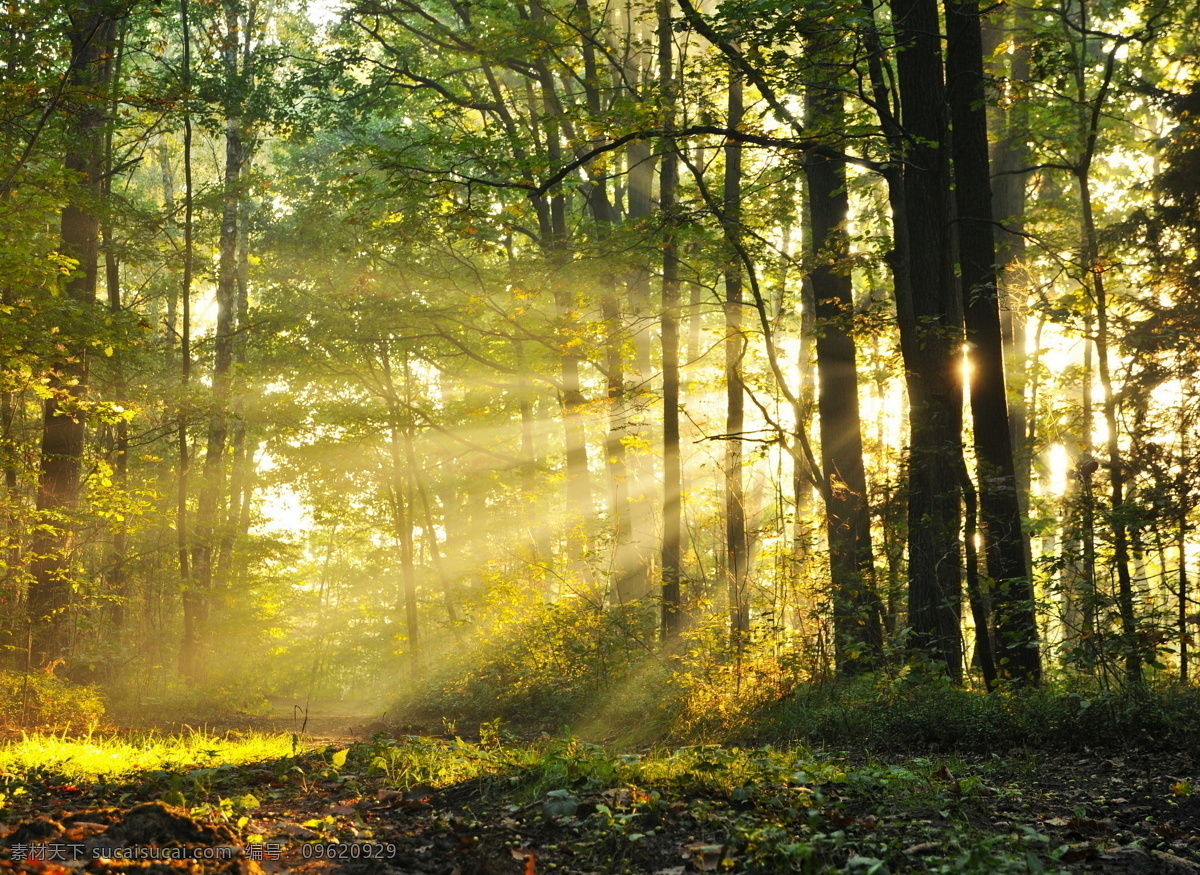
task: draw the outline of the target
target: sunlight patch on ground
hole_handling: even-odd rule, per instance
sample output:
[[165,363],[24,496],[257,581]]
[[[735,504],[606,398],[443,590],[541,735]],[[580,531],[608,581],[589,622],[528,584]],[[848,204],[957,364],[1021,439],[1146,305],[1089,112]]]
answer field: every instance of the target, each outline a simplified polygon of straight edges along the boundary
[[36,768],[60,775],[67,780],[83,782],[102,780],[109,781],[144,771],[219,767],[223,765],[239,765],[287,756],[294,754],[291,736],[254,734],[235,738],[220,738],[197,733],[175,736],[165,736],[152,733],[116,736],[89,735],[77,737],[35,733],[0,745],[0,772],[21,772]]

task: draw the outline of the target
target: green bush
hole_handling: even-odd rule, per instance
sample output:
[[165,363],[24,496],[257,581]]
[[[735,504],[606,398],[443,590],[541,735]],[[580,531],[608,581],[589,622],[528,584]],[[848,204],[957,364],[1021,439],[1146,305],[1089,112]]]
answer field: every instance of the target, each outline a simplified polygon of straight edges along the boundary
[[1016,748],[1078,749],[1084,747],[1126,746],[1141,741],[1183,748],[1200,742],[1200,689],[1173,687],[1116,693],[1052,687],[1033,690],[1007,690],[991,693],[955,688],[938,681],[885,682],[874,676],[843,683],[799,687],[788,697],[759,711],[753,723],[756,737],[766,740],[800,740],[816,744],[862,747],[875,750],[914,750],[997,751]]
[[647,660],[654,660],[654,612],[649,606],[601,609],[580,598],[558,602],[525,604],[522,619],[483,631],[455,653],[443,659],[435,671],[389,709],[389,713],[414,724],[435,725],[444,720],[473,724],[499,720],[515,728],[556,730],[588,719],[589,711],[634,674],[644,670]]
[[80,729],[92,727],[103,718],[105,712],[104,701],[95,687],[75,685],[43,672],[22,673],[0,670],[0,725],[6,728],[45,727],[57,729]]

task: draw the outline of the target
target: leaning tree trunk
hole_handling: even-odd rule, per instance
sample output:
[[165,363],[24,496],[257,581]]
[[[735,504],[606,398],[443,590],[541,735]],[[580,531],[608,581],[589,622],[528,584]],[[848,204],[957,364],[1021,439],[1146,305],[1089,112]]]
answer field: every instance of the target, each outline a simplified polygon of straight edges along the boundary
[[[65,613],[70,601],[70,581],[74,528],[70,518],[80,498],[85,419],[80,403],[86,394],[88,379],[86,328],[76,315],[66,338],[68,354],[52,368],[51,396],[44,402],[37,505],[39,524],[30,549],[32,560],[27,612],[30,628],[28,659],[31,664],[49,664],[66,654]],[[96,211],[103,192],[106,103],[117,25],[107,4],[87,1],[68,7],[68,36],[71,48],[65,166],[72,179],[69,203],[61,215],[61,252],[76,262],[76,268],[64,285],[65,298],[86,315],[95,303],[97,286],[99,218]]]

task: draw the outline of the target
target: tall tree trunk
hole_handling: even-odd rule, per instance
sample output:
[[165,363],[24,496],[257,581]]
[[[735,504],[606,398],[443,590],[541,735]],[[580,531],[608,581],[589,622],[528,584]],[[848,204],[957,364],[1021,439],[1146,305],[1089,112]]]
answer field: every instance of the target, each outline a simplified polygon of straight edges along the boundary
[[949,202],[950,182],[939,20],[936,0],[891,0],[897,40],[896,62],[901,104],[901,123],[908,142],[903,169],[903,215],[896,218],[907,226],[895,250],[908,282],[897,282],[898,313],[910,408],[909,491],[909,621],[916,647],[943,666],[953,681],[962,679],[961,613],[962,592],[959,532],[961,521],[959,482],[962,436],[962,386],[961,382],[962,310],[952,271]]
[[[663,229],[661,339],[663,385],[663,490],[662,584],[661,630],[664,641],[671,641],[679,635],[682,619],[681,584],[682,541],[681,472],[679,419],[679,365],[678,361],[680,293],[679,270],[674,214],[678,179],[678,161],[673,140],[663,140],[660,179],[660,212]],[[658,35],[659,85],[666,116],[665,126],[669,128],[674,118],[673,36],[670,0],[658,0]]]
[[[748,555],[742,452],[742,437],[744,429],[744,391],[741,368],[746,346],[742,325],[744,305],[740,246],[742,235],[742,146],[731,138],[725,146],[725,158],[722,225],[726,243],[724,276],[725,284],[724,316],[725,320],[724,363],[726,395],[725,454],[724,458],[726,567],[731,639],[737,648],[744,646],[749,629],[749,607],[746,590]],[[741,125],[744,113],[742,83],[737,71],[729,71],[727,126],[735,130]]]
[[[836,661],[839,673],[853,676],[877,665],[882,652],[882,604],[874,585],[874,564],[860,422],[858,375],[855,342],[852,335],[854,307],[846,223],[849,207],[844,160],[812,155],[805,160],[811,233],[810,244],[814,267],[809,276],[815,306],[815,342],[819,390],[818,403],[832,594]],[[844,124],[843,99],[834,82],[820,81],[806,90],[809,123],[817,130],[841,131]],[[821,81],[829,74],[819,68],[830,52],[829,46],[809,45],[809,55]]]
[[1107,434],[1106,446],[1108,461],[1111,509],[1110,514],[1113,539],[1113,560],[1118,582],[1117,602],[1120,620],[1126,682],[1139,685],[1142,681],[1141,656],[1137,633],[1137,621],[1130,564],[1128,529],[1125,520],[1124,475],[1117,410],[1117,400],[1114,393],[1110,358],[1108,300],[1103,272],[1099,267],[1099,255],[1088,169],[1086,165],[1078,172],[1083,224],[1083,264],[1092,289],[1096,316],[1095,342],[1098,374],[1103,394],[1102,405]]
[[[625,331],[617,279],[614,273],[601,265],[597,282],[601,290],[601,314],[606,330],[605,367],[608,425],[605,446],[606,464],[609,482],[609,506],[613,545],[610,563],[610,591],[617,603],[626,604],[644,596],[647,581],[632,540],[632,511],[629,498],[628,468],[625,442],[630,415],[625,382]],[[584,64],[583,84],[588,111],[597,119],[603,110],[600,77],[595,48],[601,38],[592,20],[588,0],[577,0],[578,27],[583,38],[582,53]],[[611,230],[617,219],[617,210],[610,199],[606,174],[594,163],[588,163],[587,206],[597,224],[597,242],[602,248],[611,237]],[[596,253],[599,265],[607,255],[602,249]],[[592,146],[600,145],[602,138],[595,137]]]
[[[250,168],[256,146],[254,134],[244,112],[239,112],[238,137],[240,154],[238,202],[239,217],[236,223],[234,243],[236,266],[232,325],[234,331],[232,357],[230,444],[232,453],[229,484],[228,511],[223,523],[218,555],[217,584],[226,589],[233,581],[234,554],[238,538],[242,531],[241,521],[247,514],[253,478],[253,453],[247,451],[247,429],[242,372],[248,361],[247,317],[249,298],[249,273],[248,220],[251,203],[245,191],[245,177]],[[247,93],[254,88],[254,36],[259,26],[257,19],[258,4],[251,3],[247,9],[243,36],[240,47],[241,59],[241,89]]]
[[1006,82],[1005,99],[990,108],[994,134],[990,157],[993,195],[994,236],[1002,337],[1005,348],[1005,370],[1009,393],[1009,421],[1016,468],[1018,501],[1023,513],[1028,513],[1033,445],[1027,441],[1032,422],[1025,400],[1026,374],[1026,344],[1025,307],[1027,291],[1023,280],[1025,245],[1024,233],[1029,157],[1026,145],[1030,99],[1022,94],[1030,76],[1030,50],[1027,29],[1031,12],[1029,7],[1019,5],[1011,10],[1006,7],[989,14],[990,26],[985,22],[984,53],[993,53],[1005,36],[1011,41],[1012,51],[1004,56],[1008,68],[998,59],[990,64],[987,73],[992,82]]
[[[69,354],[52,369],[51,396],[44,401],[37,504],[39,524],[31,546],[31,579],[27,602],[27,616],[31,625],[29,663],[48,664],[68,653],[64,613],[69,605],[74,526],[70,519],[80,496],[85,417],[80,405],[87,391],[88,377],[86,329],[75,319],[68,337]],[[65,296],[84,313],[90,313],[97,291],[99,218],[95,210],[103,191],[106,105],[117,25],[107,4],[86,0],[67,9],[71,62],[68,86],[69,115],[64,166],[73,177],[71,197],[61,216],[61,252],[76,262],[76,269],[64,284]]]
[[1107,289],[1101,262],[1092,196],[1090,171],[1097,150],[1102,112],[1112,86],[1120,41],[1106,49],[1101,83],[1093,97],[1088,101],[1085,66],[1091,62],[1093,37],[1089,28],[1086,2],[1080,2],[1077,10],[1079,43],[1075,48],[1075,74],[1080,133],[1084,147],[1075,168],[1081,208],[1081,285],[1090,290],[1095,309],[1095,332],[1092,336],[1095,347],[1097,371],[1102,389],[1102,406],[1107,432],[1106,441],[1109,475],[1113,556],[1118,585],[1117,601],[1120,620],[1126,682],[1140,685],[1142,660],[1137,634],[1137,621],[1130,567],[1129,543],[1124,492],[1125,482],[1117,412],[1118,402],[1113,390]]
[[[574,296],[562,277],[554,276],[552,280],[559,324],[560,398],[564,435],[566,470],[566,537],[571,564],[582,579],[587,576],[582,561],[587,549],[592,511],[592,492],[590,479],[584,418],[585,398],[582,391],[580,372],[581,359],[576,331],[578,316]],[[565,195],[560,185],[550,194],[549,217],[549,237],[546,244],[555,273],[564,269],[569,259]],[[560,166],[564,158],[557,125],[548,132],[546,147],[550,166]],[[548,117],[555,112],[554,86],[545,73],[541,80],[543,107]]]
[[[654,444],[655,417],[647,414],[653,404],[652,328],[653,324],[650,287],[651,271],[647,263],[639,263],[630,273],[627,283],[627,322],[630,327],[632,350],[628,376],[630,385],[626,402],[631,418],[629,435],[645,446]],[[653,456],[645,452],[633,452],[627,459],[632,490],[631,519],[631,538],[639,557],[644,595],[652,592],[650,570],[653,565],[654,539],[654,517],[653,498],[657,492]],[[628,219],[632,222],[646,224],[652,221],[651,193],[656,160],[647,141],[631,143],[627,154],[628,170]],[[648,73],[642,70],[634,72],[644,80]]]
[[[118,520],[104,562],[104,573],[109,601],[109,616],[115,629],[119,632],[125,620],[127,534],[124,521]],[[105,132],[104,165],[106,169],[103,185],[105,201],[111,201],[112,170],[115,165],[113,158],[113,121],[117,115],[122,63],[124,52],[124,27],[120,25],[110,91],[108,121]],[[115,320],[122,310],[119,261],[112,229],[112,223],[110,219],[101,222],[101,236],[104,255],[107,298],[110,311]],[[113,447],[112,451],[113,483],[122,493],[128,486],[128,422],[122,417],[113,428]],[[124,401],[127,387],[124,371],[123,351],[114,348],[115,392],[118,401]]]
[[956,205],[961,290],[971,369],[970,396],[978,484],[989,576],[994,580],[993,604],[996,616],[997,665],[1001,672],[1022,683],[1039,684],[1041,668],[1032,581],[1028,565],[1008,411],[997,282],[983,72],[982,39],[976,0],[946,0],[948,96],[953,127],[954,190]]
[[183,143],[184,197],[183,258],[182,286],[180,296],[180,369],[181,397],[177,435],[178,470],[176,500],[176,540],[183,619],[179,656],[179,672],[185,678],[191,678],[196,670],[198,594],[193,587],[190,559],[190,540],[188,505],[190,458],[188,440],[188,394],[191,372],[191,328],[190,311],[194,248],[193,242],[194,206],[192,169],[191,72],[191,52],[189,0],[180,0],[182,49],[181,76],[184,94],[183,111],[184,138]]
[[[201,642],[205,636],[214,574],[215,555],[219,539],[217,530],[224,483],[224,461],[229,429],[229,404],[232,386],[238,275],[237,241],[239,236],[240,178],[244,155],[237,97],[241,28],[236,4],[225,5],[225,29],[222,53],[226,87],[225,132],[225,163],[223,185],[223,208],[220,228],[212,385],[203,470],[197,509],[192,558],[194,574],[196,638]],[[193,663],[191,679],[199,677],[199,665]]]

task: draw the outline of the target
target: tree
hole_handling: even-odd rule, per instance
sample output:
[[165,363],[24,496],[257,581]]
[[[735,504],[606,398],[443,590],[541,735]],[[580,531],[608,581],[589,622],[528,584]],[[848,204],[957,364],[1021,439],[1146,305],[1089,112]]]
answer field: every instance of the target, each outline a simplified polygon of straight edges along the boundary
[[[859,411],[858,366],[852,325],[855,310],[846,225],[850,209],[845,160],[814,154],[806,159],[811,254],[814,266],[809,275],[815,309],[816,357],[819,388],[818,404],[835,636],[835,652],[839,671],[849,676],[877,666],[883,645],[882,608],[874,582],[874,563]],[[807,51],[814,81],[806,89],[807,123],[810,129],[826,131],[833,137],[846,126],[843,97],[837,83],[836,33],[812,33]]]
[[893,258],[899,323],[909,400],[910,428],[908,505],[909,619],[916,646],[944,665],[952,680],[962,679],[962,654],[960,632],[962,588],[959,532],[961,513],[958,470],[961,463],[962,431],[962,388],[959,365],[962,340],[962,304],[952,275],[949,198],[950,166],[945,105],[929,96],[945,92],[938,11],[933,0],[892,0],[891,11],[896,34],[896,66],[904,144],[901,184],[892,201],[896,235]]
[[[663,484],[662,587],[661,629],[664,640],[669,642],[679,635],[682,619],[681,579],[682,575],[682,473],[680,459],[679,407],[679,315],[680,297],[679,258],[674,227],[679,165],[671,139],[663,139],[660,163],[660,191],[659,206],[664,228],[662,247],[662,295],[661,318],[663,391]],[[658,53],[659,86],[669,130],[674,119],[675,86],[673,69],[674,51],[671,0],[658,0]]]
[[[989,575],[993,580],[997,661],[1005,673],[1024,683],[1038,684],[1042,675],[1031,571],[1028,565],[1008,409],[1004,346],[999,309],[999,280],[996,267],[979,6],[972,0],[948,0],[946,5],[947,39],[946,71],[951,118],[957,238],[966,336],[970,351],[971,374],[969,384],[975,454]],[[976,632],[986,637],[986,627]]]
[[37,510],[42,520],[29,552],[33,556],[27,612],[31,626],[30,659],[35,664],[49,663],[68,652],[63,623],[71,592],[72,513],[79,501],[85,432],[88,373],[87,325],[96,301],[99,255],[99,207],[104,178],[106,111],[117,25],[117,12],[104,2],[87,2],[67,7],[70,65],[67,75],[68,120],[64,166],[73,177],[71,197],[61,216],[61,252],[73,265],[62,289],[68,344],[56,366],[50,395],[44,400]]

